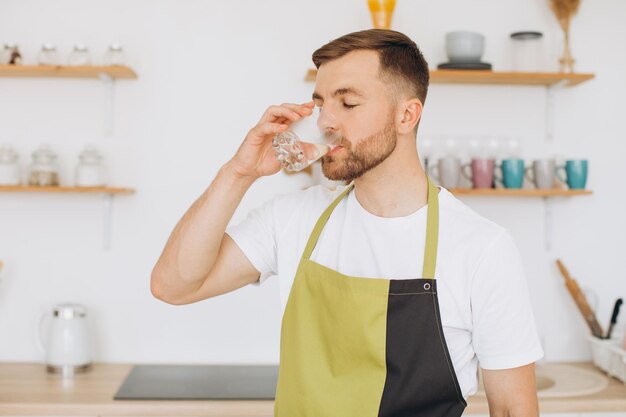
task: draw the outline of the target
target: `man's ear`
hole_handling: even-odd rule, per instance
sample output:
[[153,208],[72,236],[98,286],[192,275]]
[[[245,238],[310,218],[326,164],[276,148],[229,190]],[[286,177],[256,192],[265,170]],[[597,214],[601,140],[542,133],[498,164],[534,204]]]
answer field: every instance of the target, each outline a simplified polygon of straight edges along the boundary
[[419,99],[415,98],[416,99],[407,100],[400,106],[401,112],[399,116],[398,130],[398,134],[408,134],[414,131],[415,127],[418,123],[420,121],[423,108],[423,105]]

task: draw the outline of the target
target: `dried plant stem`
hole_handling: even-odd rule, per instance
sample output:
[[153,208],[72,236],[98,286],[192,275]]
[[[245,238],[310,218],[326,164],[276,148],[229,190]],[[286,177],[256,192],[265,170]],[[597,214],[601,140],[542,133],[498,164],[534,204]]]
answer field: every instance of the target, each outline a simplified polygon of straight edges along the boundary
[[572,18],[576,13],[580,5],[581,0],[550,0],[550,7],[555,15],[560,26],[564,33],[564,50],[563,55],[559,60],[561,72],[567,72],[574,73],[574,68],[575,60],[572,55],[570,45],[570,23]]
[[574,68],[575,60],[572,55],[570,45],[569,27],[564,33],[564,51],[563,56],[559,59],[560,67],[560,72],[564,72],[575,73]]

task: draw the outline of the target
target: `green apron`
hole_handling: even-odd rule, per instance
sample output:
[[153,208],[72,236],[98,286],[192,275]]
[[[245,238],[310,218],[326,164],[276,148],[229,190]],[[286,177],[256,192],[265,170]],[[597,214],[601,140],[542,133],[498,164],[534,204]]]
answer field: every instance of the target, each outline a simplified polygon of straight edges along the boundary
[[427,417],[460,417],[466,405],[459,386],[442,330],[434,275],[437,255],[439,216],[437,187],[428,178],[428,197],[426,242],[424,258],[423,278],[405,279],[368,278],[347,276],[310,260],[311,254],[326,223],[336,206],[354,188],[353,183],[327,208],[316,223],[300,261],[289,296],[282,322],[280,352],[280,364],[274,412],[276,417]]

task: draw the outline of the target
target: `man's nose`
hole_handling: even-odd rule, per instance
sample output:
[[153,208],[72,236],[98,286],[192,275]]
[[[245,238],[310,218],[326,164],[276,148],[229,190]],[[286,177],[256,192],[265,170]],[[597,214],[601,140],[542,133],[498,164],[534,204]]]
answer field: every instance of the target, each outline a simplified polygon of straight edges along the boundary
[[322,108],[317,122],[318,128],[327,136],[332,136],[338,133],[340,129],[339,123],[336,117],[331,113],[327,110]]

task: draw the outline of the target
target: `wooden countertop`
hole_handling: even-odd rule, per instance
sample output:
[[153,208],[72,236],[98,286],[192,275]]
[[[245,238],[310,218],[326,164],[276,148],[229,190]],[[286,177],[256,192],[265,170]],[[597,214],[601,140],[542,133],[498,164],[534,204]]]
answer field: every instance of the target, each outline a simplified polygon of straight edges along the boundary
[[[247,417],[258,416],[269,417],[273,416],[273,401],[163,401],[113,400],[114,395],[132,368],[133,364],[96,363],[90,371],[65,380],[59,376],[46,373],[45,366],[39,363],[0,363],[0,415],[16,415],[112,416],[232,416]],[[540,408],[543,413],[556,412],[583,412],[626,411],[626,386],[621,381],[611,378],[609,385],[604,391],[588,396],[562,398],[540,399]],[[488,414],[488,406],[485,397],[471,396],[465,414]],[[590,370],[596,370],[590,363],[585,362],[569,363]]]

